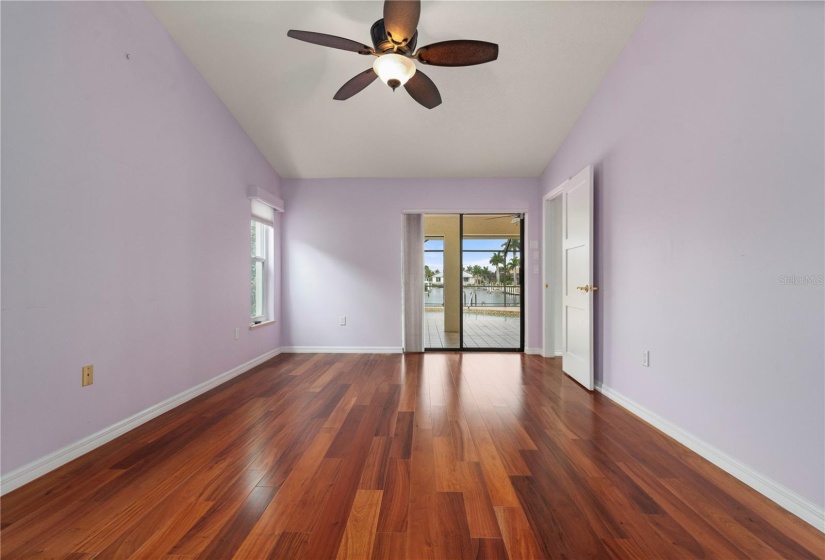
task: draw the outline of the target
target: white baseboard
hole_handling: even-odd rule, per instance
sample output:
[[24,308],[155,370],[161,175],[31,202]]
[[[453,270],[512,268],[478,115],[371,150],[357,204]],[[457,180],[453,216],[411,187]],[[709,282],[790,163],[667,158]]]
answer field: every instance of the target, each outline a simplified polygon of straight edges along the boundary
[[351,347],[347,346],[337,347],[295,346],[288,346],[281,349],[283,353],[352,353],[375,354],[389,354],[402,353],[402,347]]
[[597,383],[595,389],[617,404],[642,419],[749,486],[819,530],[825,532],[825,510],[789,489],[756,471],[734,458],[663,418],[659,415],[604,385]]
[[241,374],[281,353],[280,348],[264,354],[230,370],[129,417],[113,425],[10,472],[0,477],[0,495],[7,493],[83,455],[156,417]]
[[541,355],[543,350],[542,348],[531,348],[525,347],[524,353],[526,354],[533,355]]

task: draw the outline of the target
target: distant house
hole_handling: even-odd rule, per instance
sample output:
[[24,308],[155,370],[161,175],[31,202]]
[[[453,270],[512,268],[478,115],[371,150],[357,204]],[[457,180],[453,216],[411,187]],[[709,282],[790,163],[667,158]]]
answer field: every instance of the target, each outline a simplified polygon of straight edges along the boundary
[[[473,285],[477,282],[474,276],[467,272],[465,270],[462,274],[463,285]],[[437,285],[444,283],[443,276],[442,274],[437,274],[432,277],[432,283]]]

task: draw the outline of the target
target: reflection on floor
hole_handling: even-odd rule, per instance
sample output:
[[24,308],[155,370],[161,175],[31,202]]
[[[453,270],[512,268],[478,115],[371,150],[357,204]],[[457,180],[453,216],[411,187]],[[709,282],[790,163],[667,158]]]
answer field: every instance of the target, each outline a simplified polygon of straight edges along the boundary
[[[464,332],[464,348],[519,348],[520,328],[520,317],[512,317],[484,315],[464,312],[463,316]],[[425,312],[424,317],[425,327],[424,342],[426,348],[459,348],[459,332],[449,333],[444,333],[444,319],[443,312]]]

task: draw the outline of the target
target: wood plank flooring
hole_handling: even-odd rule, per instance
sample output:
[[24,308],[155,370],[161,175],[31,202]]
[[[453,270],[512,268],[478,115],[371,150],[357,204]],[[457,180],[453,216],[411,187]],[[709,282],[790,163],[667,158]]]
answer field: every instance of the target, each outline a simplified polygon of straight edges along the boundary
[[430,559],[641,558],[645,559],[736,558],[824,558],[825,536],[600,395],[586,392],[559,371],[559,361],[517,354],[442,354],[398,355],[282,355],[2,498],[0,543],[2,558],[116,558]]

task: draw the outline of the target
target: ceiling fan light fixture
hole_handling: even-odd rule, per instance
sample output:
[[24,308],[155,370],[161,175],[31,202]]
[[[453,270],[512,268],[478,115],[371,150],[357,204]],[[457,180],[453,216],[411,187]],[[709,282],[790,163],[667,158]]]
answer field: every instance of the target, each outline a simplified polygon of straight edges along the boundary
[[394,90],[398,87],[403,85],[416,73],[416,67],[413,61],[409,58],[405,56],[393,53],[389,53],[377,57],[373,65],[373,69],[382,81]]

